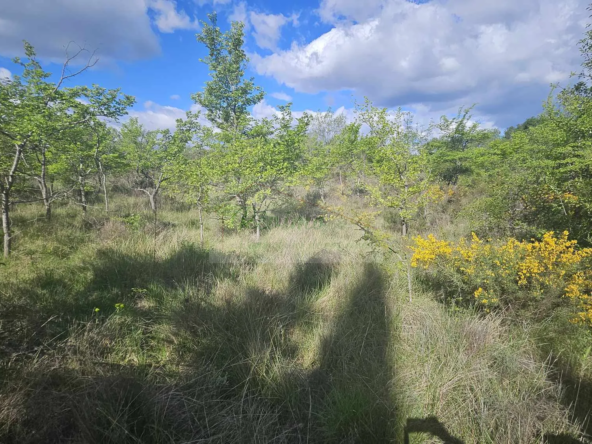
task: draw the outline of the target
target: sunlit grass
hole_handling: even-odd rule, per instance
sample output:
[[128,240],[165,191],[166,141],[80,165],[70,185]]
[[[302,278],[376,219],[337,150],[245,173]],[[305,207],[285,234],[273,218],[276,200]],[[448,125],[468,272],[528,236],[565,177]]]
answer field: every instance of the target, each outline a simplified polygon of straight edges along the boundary
[[313,226],[306,223],[278,225],[265,232],[259,243],[250,232],[219,234],[216,220],[208,220],[205,250],[199,246],[199,228],[193,211],[162,208],[156,226],[143,200],[116,198],[109,219],[97,208],[84,221],[77,207],[56,208],[51,226],[37,217],[38,207],[17,208],[20,228],[13,257],[0,268],[0,441],[8,443],[107,442],[175,443],[180,442],[260,443],[277,442],[402,442],[406,425],[412,442],[423,442],[442,429],[466,443],[540,443],[544,433],[576,433],[576,427],[560,397],[560,387],[548,377],[549,367],[541,360],[527,330],[518,336],[495,316],[483,317],[471,312],[451,313],[428,294],[417,293],[412,303],[407,302],[406,287],[373,257],[356,229],[339,220]]

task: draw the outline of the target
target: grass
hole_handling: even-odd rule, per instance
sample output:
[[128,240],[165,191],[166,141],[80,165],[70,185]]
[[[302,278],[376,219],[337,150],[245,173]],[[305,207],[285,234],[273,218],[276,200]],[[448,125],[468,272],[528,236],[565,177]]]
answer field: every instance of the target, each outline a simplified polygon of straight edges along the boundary
[[504,325],[500,317],[448,311],[429,294],[416,293],[413,302],[407,302],[406,281],[392,274],[359,238],[361,234],[343,222],[315,223],[275,223],[257,244],[250,232],[220,234],[215,221],[208,221],[206,248],[199,247],[199,229],[192,211],[170,208],[161,210],[156,228],[140,200],[119,198],[110,217],[95,209],[84,220],[76,207],[57,207],[51,224],[38,218],[39,208],[23,207],[14,212],[18,229],[15,256],[0,267],[0,442],[7,443],[277,443],[369,443],[394,442],[535,443],[572,436],[582,438],[579,427],[585,418],[570,410],[551,363],[543,358],[536,340],[543,333],[530,329],[517,330]]

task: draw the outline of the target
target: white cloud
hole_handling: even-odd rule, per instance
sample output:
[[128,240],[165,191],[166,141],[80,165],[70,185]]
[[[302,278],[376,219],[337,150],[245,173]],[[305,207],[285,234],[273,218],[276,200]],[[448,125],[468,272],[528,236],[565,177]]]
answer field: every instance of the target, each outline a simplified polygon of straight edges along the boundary
[[283,92],[274,92],[276,93],[271,93],[270,96],[276,99],[288,102],[292,101],[292,97],[289,95]]
[[334,25],[332,29],[307,44],[300,45],[293,41],[291,49],[265,56],[252,55],[251,59],[258,73],[274,77],[277,81],[301,92],[314,93],[325,91],[354,90],[360,95],[366,95],[380,105],[395,106],[421,103],[435,111],[479,102],[479,112],[493,117],[499,123],[536,113],[549,90],[549,82],[567,79],[571,71],[577,70],[580,61],[577,42],[584,34],[587,0],[481,0],[439,0],[418,4],[405,0],[322,0],[318,13],[323,21]]
[[[147,101],[143,104],[144,110],[141,111],[131,110],[128,116],[137,118],[139,122],[149,130],[167,129],[174,130],[176,126],[176,119],[184,119],[186,116],[186,110],[170,106],[163,106],[151,101]],[[190,109],[193,113],[203,109],[198,105],[193,104]],[[202,115],[199,122],[206,125],[210,123]]]
[[250,21],[254,29],[253,35],[258,46],[263,49],[277,50],[277,44],[281,36],[281,28],[289,22],[291,22],[296,25],[298,22],[298,17],[295,15],[289,17],[282,14],[272,14],[258,13],[251,11],[249,15]]
[[158,40],[152,29],[145,0],[103,0],[99,1],[57,0],[53,1],[33,0],[26,1],[0,0],[0,54],[7,56],[23,55],[23,39],[28,40],[35,48],[39,57],[63,61],[66,47],[71,40],[92,49],[97,49],[97,54],[103,59],[118,59],[135,60],[148,58],[159,54],[160,50]]
[[176,0],[30,0],[24,1],[0,0],[0,54],[9,57],[23,54],[23,42],[24,38],[33,45],[39,57],[60,63],[64,61],[65,49],[70,42],[74,42],[91,50],[96,50],[96,54],[102,61],[125,60],[130,61],[151,58],[161,53],[158,38],[153,29],[149,12],[152,11],[156,28],[161,32],[169,33],[179,29],[194,29],[198,27],[197,20],[189,18],[186,12],[177,8]]
[[171,94],[170,99],[174,100],[178,100],[180,99],[180,95],[174,94],[176,95],[172,95]]
[[196,0],[196,3],[200,5],[204,5],[208,3],[210,3],[214,5],[225,5],[231,2],[233,0]]
[[171,33],[179,29],[199,29],[199,24],[195,17],[192,21],[184,10],[177,11],[177,3],[173,0],[148,0],[148,5],[155,13],[155,18],[154,22],[160,32],[167,33]]
[[253,107],[251,114],[256,119],[271,118],[275,116],[280,114],[278,110],[274,107],[270,105],[264,100],[255,105]]
[[240,3],[235,4],[232,13],[228,17],[228,21],[231,23],[236,21],[244,23],[245,27],[244,29],[246,30],[250,29],[250,25],[248,17],[247,7],[245,1],[238,2]]
[[0,80],[2,80],[6,79],[10,80],[12,79],[12,75],[10,71],[8,69],[0,67]]

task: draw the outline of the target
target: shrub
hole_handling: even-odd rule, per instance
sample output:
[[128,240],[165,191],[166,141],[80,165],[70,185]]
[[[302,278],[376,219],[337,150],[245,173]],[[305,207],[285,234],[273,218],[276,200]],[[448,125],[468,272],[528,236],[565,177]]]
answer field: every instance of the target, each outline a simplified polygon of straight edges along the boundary
[[411,261],[411,266],[425,269],[428,278],[454,294],[454,299],[477,304],[487,311],[492,307],[518,302],[539,301],[544,298],[554,298],[563,296],[576,302],[580,309],[573,321],[592,325],[592,300],[590,294],[592,287],[592,272],[587,271],[588,259],[592,254],[592,248],[577,249],[577,241],[568,239],[569,233],[565,231],[557,238],[554,232],[548,232],[543,235],[541,240],[521,241],[511,238],[504,243],[498,244],[483,240],[473,233],[470,242],[462,238],[457,244],[437,239],[431,234],[424,238],[418,236],[413,238],[415,245],[411,247],[413,254]]

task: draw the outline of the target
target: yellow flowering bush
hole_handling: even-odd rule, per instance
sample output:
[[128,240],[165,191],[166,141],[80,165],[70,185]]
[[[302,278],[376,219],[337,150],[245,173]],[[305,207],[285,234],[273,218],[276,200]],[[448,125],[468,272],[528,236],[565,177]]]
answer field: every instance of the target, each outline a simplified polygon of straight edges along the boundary
[[461,299],[469,300],[486,308],[515,301],[524,296],[528,301],[545,296],[549,297],[562,296],[574,301],[579,309],[574,321],[586,323],[592,326],[592,271],[588,271],[588,259],[592,254],[592,248],[579,249],[575,240],[569,240],[569,234],[566,230],[557,237],[554,232],[546,232],[541,240],[521,241],[511,238],[502,244],[481,240],[474,232],[470,240],[462,239],[457,244],[437,239],[431,234],[426,237],[416,236],[413,240],[411,266],[423,268],[436,284]]

